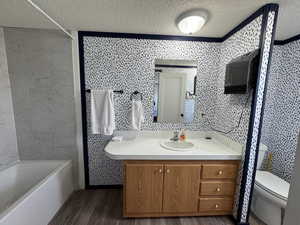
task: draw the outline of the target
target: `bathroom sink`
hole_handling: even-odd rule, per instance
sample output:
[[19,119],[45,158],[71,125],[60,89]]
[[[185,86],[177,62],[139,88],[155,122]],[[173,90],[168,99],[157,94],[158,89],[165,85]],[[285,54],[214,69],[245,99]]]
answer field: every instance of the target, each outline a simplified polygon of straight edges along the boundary
[[193,150],[194,144],[192,142],[182,141],[173,141],[167,140],[169,141],[165,141],[161,143],[161,146],[166,149],[176,151],[189,151]]

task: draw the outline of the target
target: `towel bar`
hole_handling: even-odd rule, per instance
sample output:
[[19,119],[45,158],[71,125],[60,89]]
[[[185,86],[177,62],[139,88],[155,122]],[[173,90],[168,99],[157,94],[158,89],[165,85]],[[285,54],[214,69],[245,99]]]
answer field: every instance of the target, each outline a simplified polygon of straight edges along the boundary
[[[116,90],[112,92],[119,94],[123,94],[125,92],[122,90]],[[86,92],[89,93],[92,91],[89,89],[87,89]]]

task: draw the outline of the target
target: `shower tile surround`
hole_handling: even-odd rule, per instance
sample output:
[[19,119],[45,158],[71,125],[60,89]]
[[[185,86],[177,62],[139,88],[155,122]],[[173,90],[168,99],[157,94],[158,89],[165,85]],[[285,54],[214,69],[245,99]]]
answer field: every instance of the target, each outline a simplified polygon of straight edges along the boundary
[[[283,45],[278,45],[274,46],[269,82],[268,82],[266,102],[267,107],[265,107],[262,131],[262,143],[268,146],[268,152],[272,153],[272,165],[271,172],[290,183],[295,159],[295,154],[297,147],[297,137],[300,126],[300,90],[299,86],[300,80],[299,73],[300,75],[300,40]],[[266,162],[265,165],[266,170]]]
[[[143,126],[143,130],[173,130],[183,128],[191,130],[210,131],[210,124],[216,128],[226,131],[237,124],[239,116],[248,96],[244,95],[224,95],[223,91],[225,72],[225,65],[232,59],[258,48],[261,29],[262,16],[259,16],[224,42],[220,43],[185,41],[159,40],[115,38],[84,36],[84,57],[85,83],[86,89],[105,89],[110,88],[116,90],[123,89],[125,93],[121,95],[115,95],[115,105],[117,130],[130,130],[129,120],[130,104],[129,96],[133,91],[137,90],[143,93],[143,102],[146,120]],[[195,114],[193,123],[177,124],[168,124],[152,123],[152,102],[154,82],[154,59],[179,59],[194,60],[198,61],[197,82],[197,93]],[[86,93],[87,107],[89,172],[90,185],[101,185],[122,184],[122,167],[121,162],[112,160],[105,156],[103,149],[111,137],[90,134],[90,95]],[[243,116],[239,129],[227,135],[234,140],[244,144],[246,140],[249,120],[251,98],[249,102]],[[205,112],[206,116],[202,118],[201,114]]]
[[77,183],[77,159],[78,155],[76,147],[75,116],[72,61],[72,53],[71,40],[56,30],[13,28],[4,28],[4,33],[6,44],[8,67],[10,77],[15,120],[20,159],[23,160],[54,160],[73,159],[74,179],[76,185]]
[[11,93],[11,86],[9,78],[8,67],[7,62],[6,49],[3,28],[0,27],[0,169],[18,160],[19,159],[17,141],[15,124],[12,98]]

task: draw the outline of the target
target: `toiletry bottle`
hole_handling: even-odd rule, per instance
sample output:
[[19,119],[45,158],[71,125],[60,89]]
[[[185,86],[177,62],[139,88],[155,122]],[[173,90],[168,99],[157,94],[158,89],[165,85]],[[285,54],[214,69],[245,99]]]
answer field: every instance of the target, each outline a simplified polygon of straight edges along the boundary
[[272,171],[272,159],[273,157],[272,153],[269,153],[267,157],[268,157],[267,160],[267,171]]
[[186,134],[184,129],[183,129],[180,134],[180,138],[179,136],[180,141],[185,141],[186,139]]

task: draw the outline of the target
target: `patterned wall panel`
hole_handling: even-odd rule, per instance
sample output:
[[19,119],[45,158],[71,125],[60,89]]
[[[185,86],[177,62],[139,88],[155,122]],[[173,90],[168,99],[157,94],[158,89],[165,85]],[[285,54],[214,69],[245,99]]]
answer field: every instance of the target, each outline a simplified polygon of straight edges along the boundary
[[251,101],[251,93],[238,95],[224,95],[224,88],[225,74],[226,64],[236,57],[243,55],[256,49],[258,50],[261,30],[262,15],[241,30],[232,36],[222,43],[221,50],[219,73],[218,79],[216,83],[218,89],[216,99],[216,103],[214,123],[214,127],[220,130],[224,131],[228,131],[237,126],[239,118],[246,104],[248,104],[244,112],[241,123],[242,125],[235,129],[227,135],[234,140],[244,144],[246,140],[247,135],[250,111]]
[[300,124],[300,59],[300,40],[285,45],[275,46],[273,52],[270,74],[267,89],[266,106],[264,113],[262,132],[262,142],[268,146],[268,151],[272,153],[273,158],[272,165],[272,172],[276,175],[290,182],[295,158],[295,154],[297,147],[297,136],[299,132]]
[[[205,111],[209,119],[213,121],[215,103],[214,103],[217,90],[216,83],[219,69],[220,43],[216,43],[185,41],[155,40],[114,38],[92,37],[84,37],[84,48],[86,89],[104,89],[111,88],[115,90],[124,89],[124,95],[115,95],[115,99],[116,121],[118,130],[129,130],[129,114],[131,106],[130,95],[133,91],[138,90],[143,94],[143,102],[146,120],[142,128],[146,130],[175,129],[186,128],[192,130],[208,130],[209,128],[206,121],[201,118],[201,112]],[[186,59],[197,60],[198,64],[197,85],[197,92],[195,116],[193,123],[177,124],[161,124],[152,122],[152,100],[154,89],[154,71],[155,67],[154,62],[155,59]],[[121,162],[111,160],[105,156],[103,150],[110,137],[106,137],[99,135],[92,135],[88,129],[88,138],[90,181],[90,185],[122,184]],[[90,127],[90,112],[89,95],[87,95],[87,108],[88,128]]]

